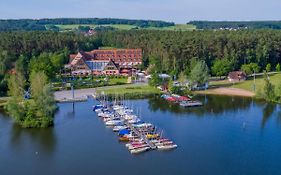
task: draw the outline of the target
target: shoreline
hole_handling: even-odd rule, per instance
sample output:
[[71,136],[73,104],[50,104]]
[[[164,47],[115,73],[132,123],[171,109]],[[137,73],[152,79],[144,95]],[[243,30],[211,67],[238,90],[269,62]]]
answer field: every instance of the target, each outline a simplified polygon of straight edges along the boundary
[[235,88],[220,87],[218,88],[209,89],[202,91],[194,91],[195,94],[205,94],[220,95],[233,96],[250,97],[254,97],[255,95],[255,93],[243,89]]

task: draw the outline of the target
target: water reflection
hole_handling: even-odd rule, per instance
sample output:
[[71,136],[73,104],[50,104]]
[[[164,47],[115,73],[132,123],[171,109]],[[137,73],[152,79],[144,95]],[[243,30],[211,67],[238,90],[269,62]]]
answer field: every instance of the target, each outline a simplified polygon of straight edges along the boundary
[[[264,128],[268,120],[272,117],[277,105],[272,103],[266,103],[263,109],[263,115],[261,124],[261,128]],[[278,120],[279,122],[281,121],[279,120]]]
[[197,99],[203,102],[204,106],[200,107],[188,108],[184,108],[176,104],[171,103],[159,98],[150,99],[149,102],[149,108],[153,111],[158,111],[156,110],[164,111],[168,111],[176,113],[193,113],[200,117],[201,116],[205,116],[203,115],[212,113],[210,114],[218,115],[225,112],[236,112],[239,110],[244,110],[249,108],[253,102],[254,101],[250,98],[238,97],[232,97],[232,98],[225,96],[215,96],[211,95],[213,96],[198,96]]
[[27,140],[31,143],[33,144],[27,146],[37,151],[40,151],[40,153],[44,153],[47,155],[52,155],[55,149],[56,145],[56,139],[54,131],[54,128],[33,129],[24,129],[17,125],[18,124],[14,124],[11,128],[11,137],[10,141],[11,147],[15,149],[16,150],[20,150],[24,147],[26,146]]

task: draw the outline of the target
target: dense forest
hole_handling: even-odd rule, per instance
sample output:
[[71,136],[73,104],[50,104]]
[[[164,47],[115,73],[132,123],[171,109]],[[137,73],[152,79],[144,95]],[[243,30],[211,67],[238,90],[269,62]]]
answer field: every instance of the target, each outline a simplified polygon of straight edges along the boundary
[[236,29],[281,29],[281,21],[192,21],[187,24],[190,24],[195,25],[197,29],[224,29],[229,28]]
[[[174,75],[179,75],[182,71],[188,76],[196,61],[204,61],[211,71],[212,75],[221,76],[212,70],[223,70],[227,71],[243,69],[268,70],[268,63],[271,65],[269,69],[275,70],[281,62],[281,31],[277,30],[252,30],[230,31],[213,31],[209,30],[203,31],[190,31],[186,32],[176,31],[133,30],[129,31],[112,31],[100,32],[93,36],[87,37],[83,35],[70,32],[48,32],[44,31],[30,32],[0,32],[0,95],[6,95],[7,89],[7,77],[13,68],[21,72],[27,77],[32,71],[43,71],[50,79],[55,77],[56,72],[59,72],[63,65],[68,62],[68,57],[70,53],[74,53],[80,50],[88,51],[103,46],[110,46],[118,48],[143,48],[143,68],[153,69],[158,72],[165,72]],[[256,63],[256,65],[250,64],[251,63]],[[250,66],[246,67],[247,63]]]
[[164,31],[149,31],[143,30],[141,31],[123,31],[107,32],[102,34],[101,37],[103,45],[119,47],[125,47],[142,48],[144,52],[144,67],[147,67],[153,64],[158,72],[165,72],[178,75],[180,71],[189,72],[193,64],[194,60],[204,60],[207,64],[210,69],[216,60],[226,60],[225,62],[229,63],[232,70],[239,70],[243,64],[256,63],[263,71],[268,63],[269,63],[274,67],[281,62],[281,31],[275,30],[269,30],[221,31],[194,31],[186,32]]
[[151,27],[165,27],[172,26],[176,25],[172,22],[159,21],[149,20],[135,20],[123,19],[103,18],[59,18],[55,19],[30,19],[8,20],[0,20],[0,31],[31,31],[38,30],[40,31],[55,28],[54,25],[60,25],[81,24],[93,24],[97,25],[112,24],[123,24],[134,25],[142,28]]

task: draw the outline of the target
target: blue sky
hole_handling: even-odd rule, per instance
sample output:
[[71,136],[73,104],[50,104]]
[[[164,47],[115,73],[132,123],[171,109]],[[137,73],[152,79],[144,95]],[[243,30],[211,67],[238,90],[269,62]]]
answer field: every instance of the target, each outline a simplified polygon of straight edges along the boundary
[[140,19],[150,19],[172,21],[179,23],[185,23],[191,20],[281,20],[281,4],[280,0],[0,0],[0,18],[4,19],[33,18],[48,18],[71,17],[108,17],[117,18]]

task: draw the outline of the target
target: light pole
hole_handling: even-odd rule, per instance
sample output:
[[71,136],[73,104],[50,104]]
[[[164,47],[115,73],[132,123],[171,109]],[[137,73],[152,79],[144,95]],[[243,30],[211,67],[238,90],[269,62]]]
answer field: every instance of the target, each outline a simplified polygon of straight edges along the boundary
[[254,82],[253,89],[255,93],[256,90],[256,84],[255,71],[254,72]]

